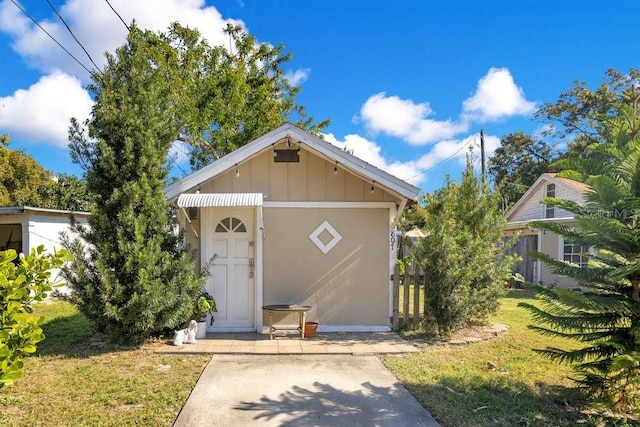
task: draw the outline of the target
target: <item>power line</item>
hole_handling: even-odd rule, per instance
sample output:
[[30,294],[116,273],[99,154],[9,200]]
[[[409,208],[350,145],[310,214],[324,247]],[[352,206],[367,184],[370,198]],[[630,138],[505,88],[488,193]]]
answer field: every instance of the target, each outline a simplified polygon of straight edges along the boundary
[[71,57],[83,68],[89,73],[91,74],[91,70],[90,70],[59,42],[39,24],[34,18],[29,15],[27,11],[20,6],[15,0],[11,0],[11,2],[25,14],[32,22],[46,34],[61,48]]
[[99,68],[85,48],[72,31],[69,26],[61,15],[57,10],[50,0],[46,0],[49,5],[59,18],[63,24],[64,24],[68,31],[85,53],[98,72]]
[[441,165],[456,156],[463,148],[467,148],[471,143],[475,143],[475,137],[474,140],[468,143],[461,146],[458,150],[448,157],[435,164],[428,168],[423,170],[420,172],[412,176],[408,177],[404,179],[406,181],[412,179],[429,171]]
[[130,27],[128,26],[121,16],[110,3],[109,0],[105,0],[106,2],[115,14],[117,15],[121,22],[122,22],[129,32],[131,31]]

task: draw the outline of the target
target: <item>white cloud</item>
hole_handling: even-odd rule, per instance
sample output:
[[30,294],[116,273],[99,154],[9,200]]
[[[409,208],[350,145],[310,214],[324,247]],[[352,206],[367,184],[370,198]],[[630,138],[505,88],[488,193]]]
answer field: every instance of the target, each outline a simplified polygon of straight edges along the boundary
[[[67,146],[67,131],[70,116],[87,117],[91,107],[90,95],[82,87],[80,81],[70,76],[75,76],[86,82],[89,76],[87,72],[58,46],[39,28],[34,24],[9,0],[0,1],[0,30],[13,38],[12,48],[31,66],[48,75],[26,90],[18,90],[11,96],[2,99],[0,114],[0,126],[24,137],[28,140]],[[222,32],[228,23],[244,26],[242,21],[224,19],[215,7],[206,5],[203,0],[111,0],[110,2],[128,25],[134,18],[139,27],[156,31],[166,31],[171,22],[179,21],[183,25],[198,29],[210,45],[228,45],[229,37]],[[126,42],[127,29],[106,2],[90,2],[83,0],[69,0],[57,9],[100,68],[105,64],[104,51],[113,51]],[[57,17],[51,12],[52,18],[38,21],[40,25],[87,67],[93,68],[90,61]]]
[[537,104],[526,100],[523,90],[516,85],[508,69],[504,68],[492,68],[478,81],[475,94],[463,102],[462,112],[457,120],[437,120],[430,118],[434,113],[428,102],[416,103],[409,99],[402,99],[397,96],[387,96],[385,92],[378,93],[368,98],[361,108],[359,117],[354,118],[354,123],[362,119],[366,128],[374,132],[381,132],[387,135],[400,138],[412,145],[422,145],[452,138],[457,135],[468,131],[471,122],[488,122],[515,115],[526,115],[534,112]]
[[438,121],[426,118],[433,113],[428,103],[415,104],[412,100],[404,100],[396,96],[388,97],[382,92],[370,97],[361,108],[361,117],[367,128],[376,132],[383,132],[388,135],[399,137],[414,145],[420,145],[428,143],[444,138],[449,138],[461,132],[467,131],[468,126],[464,123],[457,123],[450,120]]
[[307,80],[311,69],[300,69],[293,72],[287,72],[284,77],[292,86],[297,86]]
[[19,33],[27,28],[29,20],[15,5],[8,0],[0,2],[0,28],[4,32],[14,34]]
[[418,184],[421,180],[420,171],[414,161],[405,162],[393,161],[391,162],[384,158],[381,152],[381,147],[373,142],[366,139],[358,135],[352,134],[346,135],[343,141],[338,141],[332,133],[323,134],[325,140],[342,149],[346,148],[354,155],[370,164],[395,176],[401,179],[405,179],[412,184]]
[[[440,167],[440,170],[451,170],[451,172],[457,174],[460,166],[466,165],[466,158],[470,153],[472,161],[477,171],[479,171],[481,158],[480,151],[480,139],[478,134],[474,134],[460,140],[446,140],[436,143],[430,151],[411,163],[421,173],[412,179],[416,182],[423,182],[427,180],[431,170]],[[485,135],[485,149],[486,159],[489,159],[500,145],[500,137],[489,135]],[[452,162],[455,162],[456,168],[452,167]]]
[[[342,149],[346,148],[352,151],[354,155],[378,168],[415,185],[419,185],[427,180],[431,169],[441,166],[446,170],[452,164],[449,162],[456,162],[456,172],[459,165],[465,165],[466,157],[470,152],[469,147],[473,147],[472,156],[473,163],[479,170],[480,164],[480,138],[478,134],[472,135],[460,140],[444,140],[434,144],[429,152],[413,160],[403,162],[399,161],[390,161],[383,156],[379,145],[358,135],[352,134],[346,135],[343,141],[339,141],[332,133],[324,134],[325,140]],[[500,138],[492,135],[485,135],[485,150],[486,158],[489,159],[500,145]]]
[[[210,45],[228,45],[229,37],[222,32],[228,23],[244,26],[241,20],[224,19],[215,7],[206,5],[205,0],[110,0],[111,4],[128,25],[134,19],[140,28],[156,31],[166,31],[171,22],[179,22],[183,25],[198,29]],[[49,38],[45,33],[23,15],[9,0],[0,3],[0,30],[11,35],[14,41],[11,47],[32,66],[45,73],[50,73],[54,70],[61,70],[66,73],[78,76],[85,81],[88,77],[87,72]],[[125,43],[127,30],[116,14],[111,10],[107,2],[89,2],[85,0],[69,0],[57,9],[100,68],[105,64],[104,52],[114,50]],[[53,18],[38,21],[46,30],[88,68],[92,68],[91,62],[66,29],[59,19]]]
[[517,115],[525,115],[533,113],[536,108],[536,104],[526,100],[523,90],[515,84],[510,72],[507,68],[491,68],[486,75],[479,80],[475,94],[463,102],[463,115],[466,119],[484,122],[497,120],[506,117]]
[[[435,144],[430,152],[420,157],[416,163],[421,170],[427,170],[442,165],[445,169],[448,162],[455,159],[459,165],[466,165],[466,155],[471,154],[473,164],[479,168],[481,159],[480,146],[480,138],[478,134],[473,134],[461,140],[449,140],[441,141]],[[492,135],[485,135],[485,153],[486,159],[489,159],[500,145],[500,138]]]
[[0,98],[0,127],[15,135],[32,141],[50,144],[65,148],[68,143],[67,135],[71,117],[76,117],[79,121],[83,121],[89,116],[93,102],[86,90],[84,90],[80,81],[76,78],[60,72],[41,77],[39,81],[27,89],[19,89],[11,96]]

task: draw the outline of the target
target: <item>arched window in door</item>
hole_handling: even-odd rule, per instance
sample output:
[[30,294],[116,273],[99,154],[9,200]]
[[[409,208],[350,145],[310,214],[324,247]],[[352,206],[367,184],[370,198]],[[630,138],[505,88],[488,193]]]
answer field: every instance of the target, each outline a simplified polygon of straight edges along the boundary
[[247,231],[245,226],[239,218],[229,217],[221,220],[217,225],[214,232],[219,232],[223,233],[230,232],[243,233]]

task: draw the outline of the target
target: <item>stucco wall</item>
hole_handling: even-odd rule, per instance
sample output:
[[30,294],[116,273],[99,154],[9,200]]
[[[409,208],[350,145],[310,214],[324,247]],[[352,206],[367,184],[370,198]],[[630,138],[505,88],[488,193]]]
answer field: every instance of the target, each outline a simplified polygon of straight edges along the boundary
[[[264,208],[264,219],[266,238],[264,242],[264,304],[294,303],[310,305],[314,308],[308,313],[308,319],[324,325],[370,325],[387,326],[389,322],[389,238],[388,234],[389,210],[382,208],[339,209],[335,208],[312,209],[306,208]],[[326,219],[342,237],[341,241],[325,255],[308,237]],[[321,240],[326,241],[327,236],[321,236]],[[268,319],[263,318],[264,324],[268,324]]]

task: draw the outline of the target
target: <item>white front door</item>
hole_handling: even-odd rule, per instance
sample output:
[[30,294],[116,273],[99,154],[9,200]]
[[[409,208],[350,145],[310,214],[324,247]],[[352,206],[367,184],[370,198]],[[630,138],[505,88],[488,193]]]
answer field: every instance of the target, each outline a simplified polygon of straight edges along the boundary
[[254,282],[255,263],[254,256],[254,211],[250,208],[246,209],[218,208],[209,210],[203,219],[207,223],[202,237],[204,243],[203,252],[203,263],[215,256],[209,270],[211,274],[207,283],[207,290],[215,297],[218,313],[214,313],[215,323],[207,329],[222,331],[254,331],[254,305],[255,297]]

